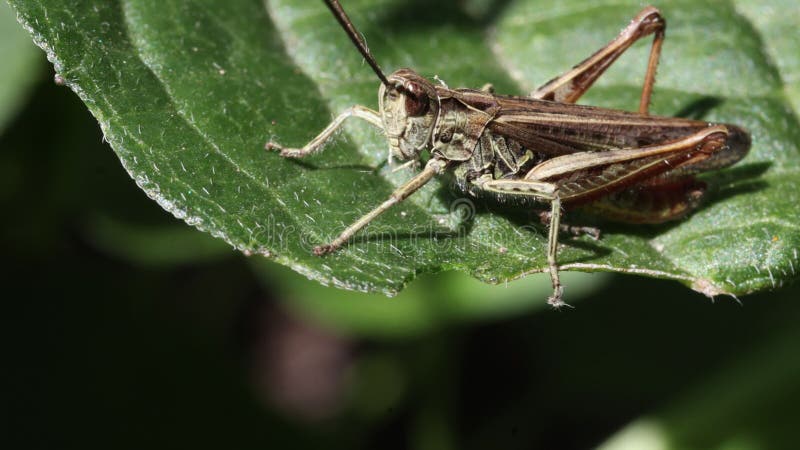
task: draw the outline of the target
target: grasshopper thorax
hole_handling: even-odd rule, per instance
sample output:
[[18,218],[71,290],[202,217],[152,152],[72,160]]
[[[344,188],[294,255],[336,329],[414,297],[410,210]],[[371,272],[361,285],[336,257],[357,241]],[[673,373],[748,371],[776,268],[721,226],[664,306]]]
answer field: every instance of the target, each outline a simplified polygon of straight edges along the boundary
[[384,131],[390,146],[390,157],[402,160],[418,159],[421,152],[425,149],[430,147],[432,132],[439,108],[439,100],[433,84],[410,69],[401,69],[388,76],[388,84],[382,84],[379,93],[379,103]]

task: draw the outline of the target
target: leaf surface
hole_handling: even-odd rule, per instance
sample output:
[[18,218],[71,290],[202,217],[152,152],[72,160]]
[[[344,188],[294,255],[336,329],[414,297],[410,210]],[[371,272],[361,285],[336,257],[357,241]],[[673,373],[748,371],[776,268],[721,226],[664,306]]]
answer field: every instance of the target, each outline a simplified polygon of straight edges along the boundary
[[[174,215],[248,253],[260,253],[321,282],[356,290],[395,293],[418,273],[457,269],[489,282],[501,282],[546,268],[544,231],[533,214],[503,205],[475,202],[453,187],[451,178],[436,181],[376,221],[346,249],[322,259],[310,255],[310,248],[336,236],[344,227],[382,201],[414,172],[387,165],[387,145],[380,133],[365,123],[351,123],[327,151],[304,161],[289,161],[262,149],[267,140],[298,147],[316,135],[336,113],[356,103],[375,108],[378,82],[321,2],[267,1],[31,1],[12,0],[24,23],[60,73],[88,105],[126,169],[146,193]],[[774,23],[788,27],[784,14],[763,15],[764,5],[751,2],[697,4],[683,0],[659,3],[669,25],[652,109],[658,115],[681,115],[742,125],[752,132],[754,144],[749,156],[734,168],[704,175],[711,192],[702,208],[686,220],[659,226],[635,227],[606,224],[601,241],[563,238],[560,260],[565,269],[628,272],[679,280],[706,294],[742,294],[778,286],[795,278],[798,241],[798,187],[797,54],[794,33],[775,33]],[[500,93],[522,94],[569,68],[609,41],[640,9],[636,1],[590,6],[581,1],[545,2],[526,0],[486,3],[351,0],[344,6],[386,71],[410,66],[426,77],[438,76],[452,87],[478,87],[491,81]],[[581,102],[607,107],[635,109],[649,45],[642,43],[623,56]]]

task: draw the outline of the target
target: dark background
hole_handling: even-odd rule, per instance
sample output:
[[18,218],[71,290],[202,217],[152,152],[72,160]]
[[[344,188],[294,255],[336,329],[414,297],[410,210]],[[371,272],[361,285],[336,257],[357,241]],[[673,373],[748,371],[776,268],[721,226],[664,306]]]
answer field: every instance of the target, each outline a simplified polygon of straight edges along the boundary
[[599,445],[618,432],[633,449],[654,441],[668,448],[794,448],[800,396],[800,308],[795,287],[734,300],[723,296],[714,302],[674,282],[615,275],[576,278],[573,283],[590,287],[569,298],[577,307],[556,311],[543,307],[547,278],[521,281],[523,287],[487,287],[458,274],[429,275],[413,283],[408,292],[395,299],[332,290],[257,257],[248,258],[171,217],[135,186],[102,138],[98,125],[73,93],[52,83],[52,69],[42,61],[31,74],[34,84],[19,111],[0,134],[0,247],[2,251],[2,389],[0,393],[0,444],[3,448],[386,448],[445,449],[468,448],[584,448]]

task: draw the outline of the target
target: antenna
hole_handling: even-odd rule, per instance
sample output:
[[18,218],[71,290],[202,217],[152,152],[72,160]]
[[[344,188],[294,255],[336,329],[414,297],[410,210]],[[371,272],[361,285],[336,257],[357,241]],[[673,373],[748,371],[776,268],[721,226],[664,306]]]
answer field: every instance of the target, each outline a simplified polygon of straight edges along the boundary
[[363,39],[354,26],[342,8],[338,0],[325,0],[325,2],[359,51],[384,85],[389,87],[389,83],[386,77],[370,53]]

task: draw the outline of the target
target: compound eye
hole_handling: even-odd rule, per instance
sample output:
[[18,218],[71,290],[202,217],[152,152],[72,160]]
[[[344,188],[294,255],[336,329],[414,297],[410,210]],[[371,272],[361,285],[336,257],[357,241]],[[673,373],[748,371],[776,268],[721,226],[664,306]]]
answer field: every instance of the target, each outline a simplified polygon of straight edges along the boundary
[[405,109],[408,116],[415,117],[422,116],[428,111],[429,105],[429,99],[426,93],[416,84],[410,84],[406,89]]

